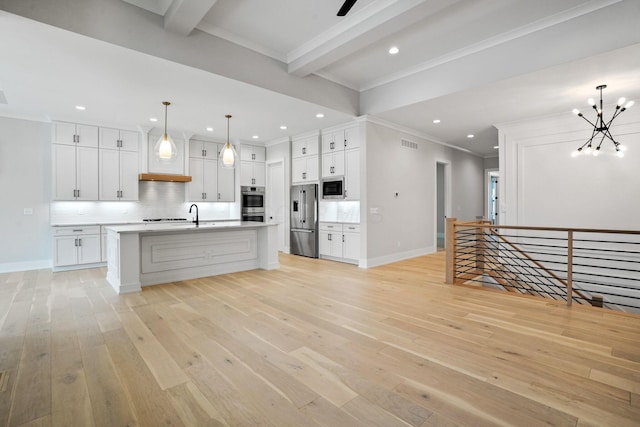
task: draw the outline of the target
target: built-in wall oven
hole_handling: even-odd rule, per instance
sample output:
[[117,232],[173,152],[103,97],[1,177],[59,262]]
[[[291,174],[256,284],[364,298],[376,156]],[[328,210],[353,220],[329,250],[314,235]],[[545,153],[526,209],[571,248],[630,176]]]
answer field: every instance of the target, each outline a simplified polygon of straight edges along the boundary
[[264,222],[265,220],[265,188],[261,187],[241,186],[241,221]]

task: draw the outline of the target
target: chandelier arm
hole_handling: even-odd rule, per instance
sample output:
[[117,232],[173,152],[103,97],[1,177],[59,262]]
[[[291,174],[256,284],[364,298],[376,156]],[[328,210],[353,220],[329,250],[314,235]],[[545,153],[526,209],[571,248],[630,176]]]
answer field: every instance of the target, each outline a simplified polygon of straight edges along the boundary
[[600,150],[600,148],[603,143],[604,139],[608,137],[608,135],[604,132],[602,132],[603,135],[600,142],[597,146],[596,150]]
[[604,132],[603,130],[603,134],[611,140],[617,148],[618,143],[615,140],[610,132],[608,126]]
[[586,121],[592,126],[595,128],[597,128],[597,126],[589,120],[583,115],[578,116],[582,118]]

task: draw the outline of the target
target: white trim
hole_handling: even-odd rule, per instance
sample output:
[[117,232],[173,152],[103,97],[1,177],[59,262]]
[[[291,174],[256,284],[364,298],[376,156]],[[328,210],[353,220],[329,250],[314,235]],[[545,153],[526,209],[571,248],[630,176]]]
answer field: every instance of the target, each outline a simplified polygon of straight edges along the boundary
[[38,260],[18,262],[6,263],[0,263],[0,273],[9,273],[13,272],[34,270],[47,269],[51,269],[53,264],[51,259],[47,259],[43,260]]
[[437,176],[437,172],[438,164],[442,164],[445,165],[444,173],[445,177],[444,188],[444,206],[445,228],[446,226],[446,218],[452,216],[452,164],[451,160],[447,160],[436,158],[434,166],[435,177],[434,181],[436,186],[434,193],[434,204],[433,202],[434,210],[434,240],[433,247],[437,249],[437,240],[438,236],[437,227],[438,216],[437,211],[437,187],[438,183]]
[[364,268],[369,268],[401,261],[421,256],[430,254],[435,252],[434,246],[425,247],[404,252],[400,252],[387,255],[375,258],[363,260],[360,260],[359,267]]

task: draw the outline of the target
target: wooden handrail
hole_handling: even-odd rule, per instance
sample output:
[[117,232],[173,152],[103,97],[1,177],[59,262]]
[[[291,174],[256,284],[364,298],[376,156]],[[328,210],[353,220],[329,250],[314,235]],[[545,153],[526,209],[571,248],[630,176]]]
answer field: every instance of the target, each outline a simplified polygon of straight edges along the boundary
[[501,225],[487,224],[483,221],[481,222],[460,222],[456,223],[456,227],[470,228],[474,228],[478,227],[485,228],[506,229],[523,230],[552,231],[577,232],[609,234],[625,234],[640,235],[640,230],[623,230],[601,229],[575,228],[552,227],[530,226],[513,226]]

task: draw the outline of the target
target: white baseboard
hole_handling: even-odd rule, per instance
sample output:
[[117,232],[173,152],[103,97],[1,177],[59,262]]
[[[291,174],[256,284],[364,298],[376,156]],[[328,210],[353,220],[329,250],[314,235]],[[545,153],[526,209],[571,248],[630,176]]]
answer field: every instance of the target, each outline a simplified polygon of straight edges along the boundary
[[7,273],[21,271],[36,270],[41,269],[52,268],[52,259],[46,260],[37,260],[21,262],[7,263],[0,263],[0,273]]
[[402,252],[395,253],[379,257],[366,260],[360,260],[360,267],[365,268],[369,268],[377,266],[383,265],[408,259],[416,257],[430,254],[435,252],[435,248],[432,246],[427,246],[429,247],[420,248],[413,250]]

